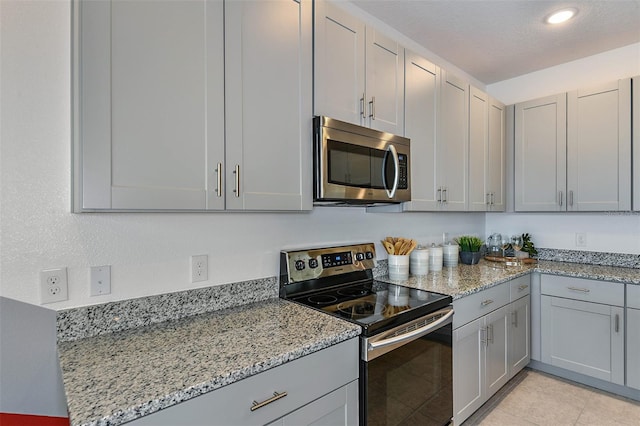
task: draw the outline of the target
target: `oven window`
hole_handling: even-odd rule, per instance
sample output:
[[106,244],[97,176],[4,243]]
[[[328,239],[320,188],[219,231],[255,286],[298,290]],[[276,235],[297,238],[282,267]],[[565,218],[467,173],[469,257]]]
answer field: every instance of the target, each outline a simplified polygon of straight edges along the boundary
[[388,425],[446,425],[450,423],[453,416],[451,323],[428,335],[404,345],[368,362],[361,361],[361,395],[365,400],[364,408],[367,413],[361,412],[367,417],[363,421],[367,426]]
[[382,175],[384,166],[392,169],[389,173],[385,170],[388,176],[390,172],[392,182],[395,171],[393,170],[393,161],[384,161],[386,151],[374,149],[332,140],[327,140],[328,160],[328,182],[336,184],[363,188],[384,189],[383,179]]

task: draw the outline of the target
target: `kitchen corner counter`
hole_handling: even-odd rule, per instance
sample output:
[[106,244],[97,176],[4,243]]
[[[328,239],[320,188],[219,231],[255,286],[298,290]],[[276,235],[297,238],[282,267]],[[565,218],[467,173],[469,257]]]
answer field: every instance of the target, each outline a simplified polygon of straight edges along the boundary
[[454,300],[478,292],[482,290],[530,273],[537,265],[507,266],[501,263],[482,260],[476,265],[470,265],[460,264],[456,267],[443,267],[442,271],[431,272],[424,276],[410,275],[407,280],[391,280],[387,275],[376,277],[376,280],[392,284],[402,285],[411,288],[450,295]]
[[425,276],[410,275],[407,280],[392,280],[386,274],[375,278],[376,280],[422,290],[436,292],[452,296],[454,300],[533,272],[615,282],[640,285],[640,269],[553,261],[541,261],[536,264],[527,264],[520,266],[507,266],[501,263],[490,262],[483,259],[476,265],[470,265],[460,264],[456,267],[450,268],[445,267],[440,271],[430,272]]
[[270,299],[265,301],[119,332],[59,343],[59,354],[71,425],[118,425],[152,413],[357,336],[361,331],[359,326],[280,299]]

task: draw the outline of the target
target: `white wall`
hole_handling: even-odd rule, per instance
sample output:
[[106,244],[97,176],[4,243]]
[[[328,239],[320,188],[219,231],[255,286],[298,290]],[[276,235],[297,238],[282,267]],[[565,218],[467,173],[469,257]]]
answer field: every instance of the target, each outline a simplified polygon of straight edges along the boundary
[[[486,233],[497,232],[512,234],[526,232],[532,233],[535,246],[566,249],[640,254],[640,214],[618,212],[613,214],[577,213],[529,214],[518,213],[486,214]],[[640,75],[640,43],[613,50],[487,86],[488,93],[509,104],[598,84],[618,79]],[[587,233],[587,247],[576,247],[576,233]]]
[[[440,241],[442,232],[449,232],[453,236],[463,233],[484,234],[484,214],[371,214],[360,208],[317,208],[311,213],[267,214],[252,213],[148,214],[70,214],[71,175],[70,92],[70,6],[68,1],[0,0],[1,73],[0,186],[0,292],[3,296],[35,304],[39,303],[39,272],[43,269],[65,266],[69,267],[69,301],[48,305],[54,309],[79,306],[277,275],[279,271],[278,252],[283,248],[346,242],[378,241],[389,234],[416,238],[421,242]],[[112,295],[89,298],[89,267],[112,264]],[[189,257],[196,254],[209,254],[210,280],[196,285],[190,283]],[[378,243],[378,257],[385,258],[384,251]]]

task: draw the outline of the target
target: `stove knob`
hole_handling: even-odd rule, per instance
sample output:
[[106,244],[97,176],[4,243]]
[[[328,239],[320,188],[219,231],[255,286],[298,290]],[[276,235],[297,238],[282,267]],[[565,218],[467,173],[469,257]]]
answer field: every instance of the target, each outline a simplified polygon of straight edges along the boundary
[[357,261],[361,261],[364,260],[365,256],[364,253],[356,253],[356,259]]
[[295,262],[295,266],[296,270],[300,271],[305,269],[305,262],[302,260],[298,260]]
[[309,267],[313,269],[318,267],[318,263],[317,259],[313,258],[311,259],[310,259],[308,263],[309,263]]
[[372,252],[368,251],[367,253],[366,251],[366,259],[373,259],[374,256]]

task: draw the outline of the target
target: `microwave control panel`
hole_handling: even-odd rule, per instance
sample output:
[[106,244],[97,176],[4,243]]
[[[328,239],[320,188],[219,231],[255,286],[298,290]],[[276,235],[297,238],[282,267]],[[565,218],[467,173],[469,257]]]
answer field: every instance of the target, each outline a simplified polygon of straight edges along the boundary
[[399,172],[398,189],[408,189],[408,160],[406,155],[398,153],[399,167]]

